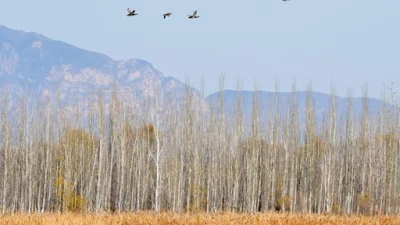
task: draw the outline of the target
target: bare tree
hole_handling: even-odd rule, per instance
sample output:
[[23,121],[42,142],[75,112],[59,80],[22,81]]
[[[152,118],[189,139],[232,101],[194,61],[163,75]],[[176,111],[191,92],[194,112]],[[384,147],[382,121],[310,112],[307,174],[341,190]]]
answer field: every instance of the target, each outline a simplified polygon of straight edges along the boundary
[[[366,89],[364,89],[361,108],[356,103],[350,91],[346,101],[338,99],[332,86],[329,111],[322,115],[318,110],[310,84],[304,100],[293,81],[291,94],[282,97],[277,82],[274,95],[263,95],[257,83],[251,95],[242,90],[242,83],[238,82],[235,101],[229,101],[231,92],[224,92],[225,77],[221,75],[218,97],[205,100],[203,79],[200,94],[187,87],[184,94],[165,93],[155,84],[141,98],[118,89],[116,85],[110,89],[102,90],[86,99],[70,101],[61,98],[60,92],[55,92],[55,96],[34,100],[26,96],[17,100],[4,93],[0,106],[0,194],[0,207],[3,214],[11,212],[80,211],[127,211],[152,210],[159,212],[166,210],[178,212],[207,211],[256,212],[274,210],[295,212],[332,213],[395,214],[399,212],[400,170],[400,114],[398,97],[392,88],[388,98],[384,92],[384,102],[377,117],[372,112]],[[343,101],[347,112],[343,113]]]

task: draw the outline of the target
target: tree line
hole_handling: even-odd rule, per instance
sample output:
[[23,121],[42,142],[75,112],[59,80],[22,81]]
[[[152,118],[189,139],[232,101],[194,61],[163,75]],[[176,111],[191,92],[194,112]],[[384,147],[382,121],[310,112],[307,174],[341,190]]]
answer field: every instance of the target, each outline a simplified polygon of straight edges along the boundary
[[[207,212],[224,211],[253,213],[273,210],[289,212],[328,213],[397,214],[400,208],[400,164],[399,115],[397,97],[391,96],[382,107],[379,115],[373,117],[370,113],[365,89],[362,115],[355,115],[350,93],[346,115],[338,115],[335,91],[331,91],[330,112],[321,121],[317,119],[310,86],[305,109],[300,109],[297,104],[296,87],[294,83],[291,99],[286,113],[281,112],[279,94],[269,109],[270,113],[265,118],[257,91],[253,96],[253,106],[250,124],[245,121],[243,101],[238,91],[235,115],[228,117],[224,111],[224,97],[221,91],[219,103],[205,106],[203,90],[199,96],[187,89],[184,99],[178,101],[160,94],[141,100],[133,96],[128,99],[116,88],[111,91],[109,101],[105,101],[105,92],[100,91],[86,99],[86,105],[63,103],[58,92],[53,98],[34,103],[27,98],[12,99],[4,93],[0,103],[0,209],[3,214],[13,212],[120,211],[135,211],[144,210],[186,212]],[[298,119],[302,111],[306,114],[305,122]]]

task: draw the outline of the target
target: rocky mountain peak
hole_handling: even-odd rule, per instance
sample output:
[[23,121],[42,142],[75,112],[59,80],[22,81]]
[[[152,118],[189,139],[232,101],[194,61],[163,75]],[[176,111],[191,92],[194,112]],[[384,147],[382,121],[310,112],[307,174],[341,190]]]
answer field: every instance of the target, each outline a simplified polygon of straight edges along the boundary
[[[119,88],[127,92],[134,93],[139,96],[143,96],[156,90],[163,90],[165,76],[150,63],[144,60],[139,59],[119,60],[114,60],[105,55],[85,50],[63,42],[50,39],[42,35],[34,33],[15,30],[0,25],[0,89],[7,86],[15,91],[28,90],[31,92],[47,93],[51,93],[57,88],[65,92],[80,92],[83,98],[87,93],[87,90],[110,88],[113,84],[117,84]],[[174,87],[169,81],[165,91],[171,92],[176,87],[181,88],[186,85],[173,78],[168,78],[174,80]]]

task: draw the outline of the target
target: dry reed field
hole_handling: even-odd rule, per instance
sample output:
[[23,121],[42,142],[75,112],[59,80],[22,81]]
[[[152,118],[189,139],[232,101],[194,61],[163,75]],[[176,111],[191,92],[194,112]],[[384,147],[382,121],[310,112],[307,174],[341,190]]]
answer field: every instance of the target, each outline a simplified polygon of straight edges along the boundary
[[166,225],[209,224],[221,225],[234,224],[256,225],[263,224],[289,224],[293,225],[308,224],[333,224],[337,225],[364,224],[400,224],[400,218],[392,216],[350,216],[328,215],[304,214],[265,213],[248,214],[242,213],[217,213],[207,214],[203,213],[193,214],[162,213],[158,214],[150,212],[142,212],[144,213],[98,214],[51,213],[39,214],[17,214],[7,215],[0,217],[0,225],[26,224],[39,225],[68,224],[85,225],[129,225],[127,224],[144,225],[161,224]]

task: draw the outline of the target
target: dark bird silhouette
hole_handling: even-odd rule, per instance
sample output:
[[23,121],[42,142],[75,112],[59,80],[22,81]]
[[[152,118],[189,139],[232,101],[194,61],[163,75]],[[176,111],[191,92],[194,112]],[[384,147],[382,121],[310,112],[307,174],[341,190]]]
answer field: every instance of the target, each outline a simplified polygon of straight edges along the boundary
[[172,13],[166,13],[164,15],[163,13],[164,20],[167,16],[168,17],[172,15]]
[[135,13],[136,10],[131,11],[128,7],[127,9],[128,13],[127,16],[134,16],[139,15]]
[[284,1],[290,1],[288,0],[281,0]]
[[191,19],[195,19],[200,17],[201,16],[197,16],[197,10],[195,11],[194,12],[192,15],[188,15],[188,18]]

